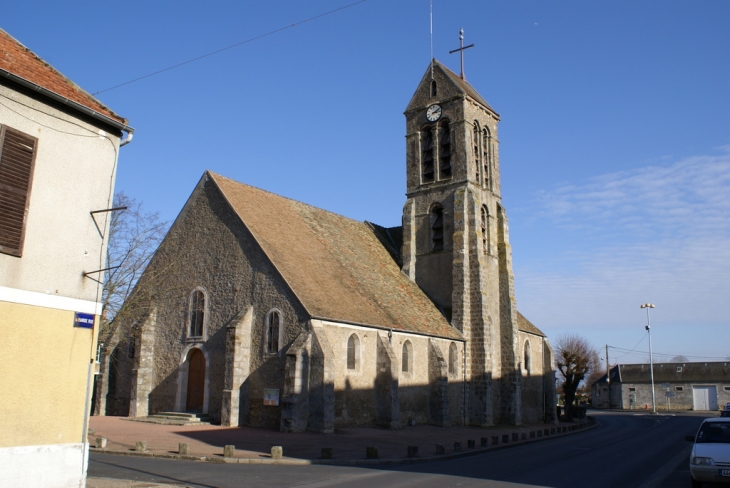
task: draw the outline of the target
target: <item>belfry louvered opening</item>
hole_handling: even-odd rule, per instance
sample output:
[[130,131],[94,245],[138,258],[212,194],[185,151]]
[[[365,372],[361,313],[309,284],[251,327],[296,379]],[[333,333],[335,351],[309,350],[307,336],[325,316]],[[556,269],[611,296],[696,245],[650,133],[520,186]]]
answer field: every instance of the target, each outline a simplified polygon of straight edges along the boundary
[[444,121],[439,125],[440,137],[440,155],[439,159],[440,173],[440,179],[448,179],[452,177],[451,156],[452,152],[451,145],[451,133],[448,121]]
[[423,182],[433,182],[435,177],[434,172],[434,149],[432,129],[429,127],[422,131],[422,141],[423,147],[422,151],[423,155],[422,160],[422,174]]
[[37,150],[37,139],[31,136],[6,126],[0,126],[0,252],[20,257],[22,253],[34,164]]
[[440,251],[444,249],[443,220],[443,207],[438,204],[431,209],[431,226],[432,248],[433,251]]

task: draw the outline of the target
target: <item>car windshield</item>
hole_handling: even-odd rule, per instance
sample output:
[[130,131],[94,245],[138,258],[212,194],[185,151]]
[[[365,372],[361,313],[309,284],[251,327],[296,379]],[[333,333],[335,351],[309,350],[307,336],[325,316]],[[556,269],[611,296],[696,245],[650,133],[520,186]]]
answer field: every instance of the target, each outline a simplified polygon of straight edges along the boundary
[[730,423],[724,422],[704,422],[698,433],[696,440],[697,443],[730,443]]

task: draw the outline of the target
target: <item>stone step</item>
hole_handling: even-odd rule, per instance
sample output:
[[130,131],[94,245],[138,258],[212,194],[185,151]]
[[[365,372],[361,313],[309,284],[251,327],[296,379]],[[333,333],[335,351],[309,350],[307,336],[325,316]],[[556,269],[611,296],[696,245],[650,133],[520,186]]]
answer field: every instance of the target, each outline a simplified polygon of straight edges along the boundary
[[129,418],[129,420],[170,425],[209,425],[212,419],[209,415],[205,414],[182,412],[161,412],[159,413],[145,417],[133,418]]
[[198,420],[203,416],[207,416],[208,415],[201,414],[182,412],[159,412],[151,417],[159,417],[182,418],[187,419],[195,421]]

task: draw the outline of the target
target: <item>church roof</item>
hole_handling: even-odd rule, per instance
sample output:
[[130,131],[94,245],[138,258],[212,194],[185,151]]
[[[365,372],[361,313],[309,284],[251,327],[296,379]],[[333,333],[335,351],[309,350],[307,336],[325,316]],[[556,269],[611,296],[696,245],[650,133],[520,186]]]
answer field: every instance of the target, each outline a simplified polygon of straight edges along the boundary
[[492,108],[480,94],[465,80],[435,59],[433,59],[434,67],[439,66],[449,78],[455,83],[469,96],[485,106],[494,112]]
[[518,329],[522,331],[538,335],[543,337],[547,336],[539,329],[527,319],[517,310],[516,316]]
[[408,331],[428,335],[463,340],[462,334],[453,328],[417,285],[406,277],[376,235],[373,226],[234,181],[214,173],[208,172],[213,181],[310,315],[314,318]]
[[[462,93],[473,99],[484,106],[498,117],[498,115],[482,96],[465,80],[434,58],[432,61],[434,72],[434,77],[442,79],[445,78],[452,84],[454,88],[451,92]],[[407,107],[406,112],[420,107],[424,104],[431,103],[434,101],[430,96],[431,65],[429,65],[417,89]],[[435,72],[443,73],[443,77]],[[441,95],[441,88],[438,93]]]
[[23,80],[78,104],[122,124],[126,124],[127,120],[115,113],[58,71],[2,29],[0,29],[0,74],[8,74],[13,75]]

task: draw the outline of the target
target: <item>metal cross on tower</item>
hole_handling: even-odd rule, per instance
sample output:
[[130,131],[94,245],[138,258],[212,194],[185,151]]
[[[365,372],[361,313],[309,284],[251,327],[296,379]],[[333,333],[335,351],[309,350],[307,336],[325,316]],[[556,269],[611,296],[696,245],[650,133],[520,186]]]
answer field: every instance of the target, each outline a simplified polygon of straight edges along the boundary
[[460,48],[448,52],[450,54],[457,52],[460,52],[461,62],[461,71],[460,76],[462,80],[465,80],[464,69],[464,50],[475,46],[473,43],[467,46],[463,46],[464,38],[464,31],[462,27],[459,34],[460,42]]

